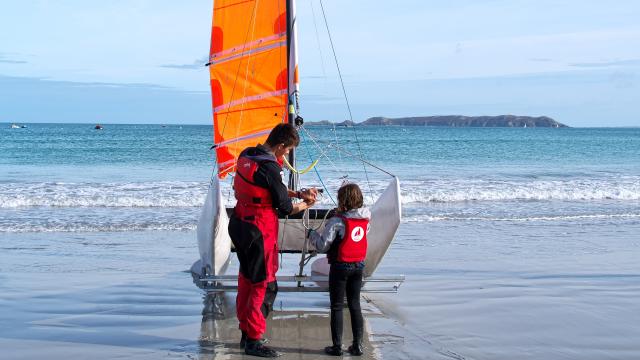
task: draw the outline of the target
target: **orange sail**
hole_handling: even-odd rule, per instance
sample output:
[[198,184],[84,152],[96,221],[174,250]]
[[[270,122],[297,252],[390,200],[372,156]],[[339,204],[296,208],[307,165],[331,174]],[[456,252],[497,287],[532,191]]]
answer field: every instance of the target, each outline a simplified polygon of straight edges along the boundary
[[215,0],[214,5],[209,67],[212,95],[214,134],[219,178],[223,178],[230,172],[234,172],[237,157],[244,148],[264,142],[269,132],[275,125],[288,121],[289,82],[295,85],[296,79],[291,80],[288,72],[287,21],[287,0]]

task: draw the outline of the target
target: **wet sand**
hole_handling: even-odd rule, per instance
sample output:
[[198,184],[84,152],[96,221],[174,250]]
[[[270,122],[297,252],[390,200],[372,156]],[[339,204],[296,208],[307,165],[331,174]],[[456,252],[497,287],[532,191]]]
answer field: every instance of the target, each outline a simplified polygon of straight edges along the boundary
[[[29,359],[45,357],[49,359],[87,358],[96,359],[145,359],[158,358],[238,359],[246,358],[238,344],[240,336],[235,315],[235,293],[230,292],[217,297],[205,296],[192,282],[191,275],[185,271],[197,251],[190,242],[192,233],[170,232],[161,233],[113,234],[20,234],[11,236],[11,247],[4,243],[0,276],[0,346],[4,358]],[[269,318],[266,336],[272,346],[284,354],[283,359],[326,359],[323,349],[330,341],[328,295],[315,293],[280,293],[275,304],[275,310]],[[365,319],[365,359],[379,359],[391,347],[403,347],[403,341],[393,320],[381,313],[374,304],[362,300]],[[347,310],[345,309],[344,348],[351,342],[350,324]],[[155,244],[156,251],[150,252],[150,244]],[[284,259],[293,264],[294,259]],[[289,270],[280,270],[286,275]]]
[[[609,226],[598,223],[570,227],[531,223],[498,223],[487,226],[478,223],[436,223],[403,223],[397,238],[378,270],[379,275],[406,274],[406,279],[398,294],[365,294],[362,301],[365,311],[366,359],[479,359],[502,360],[573,359],[588,360],[640,358],[640,306],[639,223]],[[162,232],[1,234],[0,243],[0,345],[3,359],[84,359],[175,359],[245,359],[238,345],[239,337],[233,306],[235,293],[228,293],[221,303],[224,311],[215,311],[187,273],[197,253],[194,232]],[[330,341],[328,295],[280,293],[266,332],[272,346],[284,353],[283,359],[329,359],[321,351]],[[285,257],[280,275],[292,275],[299,257]],[[349,320],[345,310],[345,347],[350,341]]]
[[[10,294],[9,298],[3,297],[2,328],[0,332],[0,343],[4,356],[13,359],[31,359],[45,356],[49,359],[88,358],[98,359],[131,358],[139,359],[158,358],[240,359],[245,357],[238,344],[240,334],[235,316],[235,292],[212,296],[204,296],[189,283],[189,273],[173,273],[161,278],[134,281],[98,276],[94,279],[111,285],[97,286],[76,275],[67,276],[63,282],[57,277],[65,275],[13,275],[11,281],[2,281],[2,292]],[[272,346],[284,354],[283,359],[310,359],[329,358],[321,350],[330,343],[328,301],[326,294],[279,294],[275,310],[269,318],[266,336]],[[386,317],[371,303],[362,302],[366,322],[365,337],[366,359],[380,359],[386,346],[404,346],[402,338],[394,335],[394,322]],[[349,318],[345,312],[345,347],[351,340]]]

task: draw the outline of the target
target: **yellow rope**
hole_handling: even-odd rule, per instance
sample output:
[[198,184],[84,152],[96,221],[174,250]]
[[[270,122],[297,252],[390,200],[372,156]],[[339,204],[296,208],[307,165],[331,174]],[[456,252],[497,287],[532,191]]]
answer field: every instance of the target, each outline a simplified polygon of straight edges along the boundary
[[310,166],[303,170],[298,170],[294,168],[293,167],[287,160],[288,159],[284,158],[284,163],[287,168],[291,171],[298,174],[304,174],[308,172],[314,168],[317,164],[319,160],[317,158],[315,161],[314,160]]

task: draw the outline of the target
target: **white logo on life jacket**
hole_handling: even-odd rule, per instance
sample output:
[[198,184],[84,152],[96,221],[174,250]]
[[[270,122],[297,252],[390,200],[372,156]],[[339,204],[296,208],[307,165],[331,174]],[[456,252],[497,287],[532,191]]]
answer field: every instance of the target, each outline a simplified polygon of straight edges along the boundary
[[351,233],[351,237],[354,242],[358,242],[362,240],[365,234],[364,230],[362,227],[358,226],[354,228]]

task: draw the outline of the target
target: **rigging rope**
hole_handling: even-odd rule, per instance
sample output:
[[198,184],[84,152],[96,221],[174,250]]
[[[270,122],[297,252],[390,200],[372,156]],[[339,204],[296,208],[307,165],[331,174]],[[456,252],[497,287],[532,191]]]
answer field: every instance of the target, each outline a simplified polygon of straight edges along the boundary
[[312,161],[311,165],[306,168],[302,170],[295,169],[288,161],[285,157],[284,160],[284,165],[291,171],[295,173],[300,175],[304,174],[308,172],[316,166],[319,160],[317,159]]
[[[330,191],[324,183],[320,174],[316,168],[314,167],[316,174],[326,193],[334,204],[337,207],[337,203],[333,198]],[[317,144],[314,140],[310,135],[310,138],[316,145],[321,151],[321,156],[323,155],[327,157],[329,159],[330,163],[331,161]],[[306,140],[304,133],[307,130],[303,128],[305,127],[301,127],[304,131],[299,134],[301,134],[303,139]],[[312,159],[310,151],[309,152],[307,148],[307,152],[310,158],[311,159]]]
[[[319,0],[328,36],[336,65],[343,93],[349,114],[350,121],[353,123],[353,118],[344,83],[340,69],[337,57],[330,32],[322,0]],[[363,167],[365,174],[367,183],[369,190],[370,196],[374,196],[371,187],[367,170],[365,165],[363,161]],[[356,141],[360,155],[363,159],[363,155],[355,126],[353,126]]]
[[[337,151],[343,153],[360,161],[363,163],[368,165],[380,171],[393,177],[396,177],[396,175],[370,162],[358,155],[353,154],[337,144],[335,145],[329,143],[327,146],[329,148],[333,148]],[[326,154],[326,153],[318,143],[314,139],[312,135],[303,127],[300,127],[305,131],[312,141],[318,148],[321,153],[321,156],[325,156],[331,162],[330,158]],[[334,168],[337,169],[334,164]],[[304,139],[304,135],[302,132],[303,136]]]
[[[308,130],[303,126],[299,127],[305,132],[306,132],[309,137],[315,146],[316,146],[320,153],[320,157],[325,157],[333,167],[336,172],[340,172],[336,165],[335,164],[332,160],[327,154],[325,150],[321,147]],[[303,139],[307,140],[304,138],[304,134],[302,134]]]
[[322,72],[322,76],[324,83],[325,89],[326,87],[326,82],[327,78],[325,69],[324,58],[320,42],[320,38],[317,24],[315,10],[313,5],[313,1],[310,2],[311,5],[312,17],[314,25],[317,44],[318,46],[318,50],[320,54],[320,59]]
[[328,146],[334,148],[338,151],[345,153],[345,154],[357,159],[363,163],[373,167],[379,170],[384,173],[389,175],[393,177],[397,177],[396,175],[385,170],[378,166],[377,166],[361,157],[355,154],[353,154],[343,148],[339,146],[329,144]]

